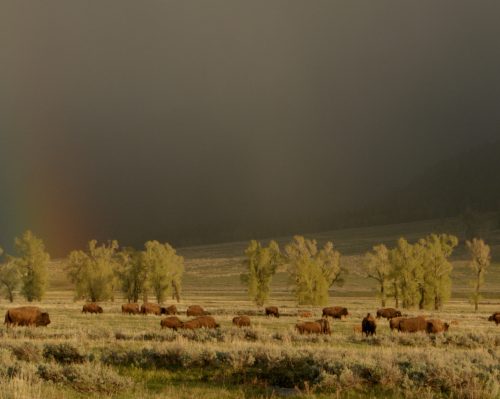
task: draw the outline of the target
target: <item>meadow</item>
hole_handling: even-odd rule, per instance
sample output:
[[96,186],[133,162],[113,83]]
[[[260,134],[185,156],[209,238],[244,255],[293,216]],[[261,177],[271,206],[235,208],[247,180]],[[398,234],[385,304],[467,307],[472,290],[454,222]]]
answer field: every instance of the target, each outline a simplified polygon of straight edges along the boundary
[[[99,315],[81,314],[82,302],[74,302],[72,288],[63,271],[64,260],[54,260],[50,266],[50,287],[45,300],[38,305],[50,312],[51,324],[46,328],[0,328],[0,398],[73,398],[96,397],[133,398],[268,398],[272,397],[349,398],[409,397],[430,398],[500,398],[500,327],[486,320],[493,311],[500,311],[500,231],[492,231],[487,241],[492,247],[493,260],[483,291],[484,298],[476,314],[467,299],[470,275],[467,266],[467,255],[462,245],[453,256],[453,297],[440,312],[411,309],[404,311],[408,314],[440,318],[451,323],[448,333],[437,335],[391,333],[386,320],[379,320],[376,337],[365,338],[353,330],[368,312],[375,312],[380,305],[373,282],[363,276],[362,255],[377,243],[393,245],[400,236],[413,240],[432,232],[447,232],[460,235],[460,221],[450,219],[444,220],[338,231],[305,235],[320,242],[332,240],[343,255],[342,262],[349,271],[344,287],[335,287],[330,294],[330,304],[347,306],[351,314],[347,319],[331,321],[331,336],[300,336],[294,329],[298,310],[311,310],[318,319],[321,315],[321,307],[297,307],[288,287],[286,271],[279,270],[273,281],[270,304],[280,306],[280,319],[264,317],[263,311],[250,302],[239,279],[243,252],[246,242],[184,248],[178,252],[186,258],[182,299],[177,305],[183,320],[188,319],[182,312],[191,304],[200,304],[212,314],[221,325],[221,329],[177,332],[160,329],[160,316],[122,315],[120,307],[124,300],[118,294],[114,302],[101,303],[105,313]],[[252,319],[252,327],[239,329],[230,322],[236,314],[249,314]],[[0,312],[23,303],[18,295],[16,303],[0,302]],[[277,239],[281,244],[289,241],[289,236]]]

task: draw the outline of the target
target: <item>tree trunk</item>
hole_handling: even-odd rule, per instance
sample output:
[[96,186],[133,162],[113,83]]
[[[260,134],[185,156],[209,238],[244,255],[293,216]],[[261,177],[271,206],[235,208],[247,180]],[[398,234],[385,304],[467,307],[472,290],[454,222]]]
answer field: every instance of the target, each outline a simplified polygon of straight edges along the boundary
[[382,307],[384,307],[386,306],[385,289],[383,282],[382,281],[380,290],[381,294],[381,301]]

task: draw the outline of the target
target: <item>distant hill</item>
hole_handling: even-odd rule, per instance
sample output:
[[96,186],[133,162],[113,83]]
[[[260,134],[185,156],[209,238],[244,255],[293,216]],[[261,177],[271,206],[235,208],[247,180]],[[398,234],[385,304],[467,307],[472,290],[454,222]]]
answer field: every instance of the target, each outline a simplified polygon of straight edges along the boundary
[[459,154],[452,158],[438,163],[423,172],[416,178],[400,189],[384,197],[372,205],[352,214],[346,218],[344,224],[365,225],[404,222],[436,218],[441,218],[460,215],[467,211],[480,212],[500,212],[500,141]]

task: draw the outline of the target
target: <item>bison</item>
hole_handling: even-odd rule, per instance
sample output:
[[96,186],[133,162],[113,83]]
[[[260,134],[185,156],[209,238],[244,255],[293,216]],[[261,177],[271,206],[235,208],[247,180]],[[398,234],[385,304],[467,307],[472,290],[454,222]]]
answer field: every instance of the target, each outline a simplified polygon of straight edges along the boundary
[[172,329],[176,331],[178,328],[182,328],[183,323],[178,317],[174,316],[170,316],[161,320],[160,324],[162,329],[164,328],[168,328]]
[[389,320],[389,324],[391,331],[395,330],[399,330],[399,325],[401,321],[405,319],[404,317],[397,317]]
[[94,302],[90,303],[83,304],[82,313],[103,313],[103,310],[101,306]]
[[345,317],[349,315],[347,308],[338,306],[333,306],[335,307],[329,307],[323,308],[322,316],[325,317],[331,317],[334,319],[340,319],[345,316]]
[[140,311],[139,304],[135,303],[126,303],[128,304],[123,304],[121,308],[122,310],[122,314],[136,314],[140,313]]
[[488,318],[488,322],[489,321],[495,322],[496,325],[500,324],[500,312],[495,312]]
[[400,311],[396,309],[392,308],[383,308],[377,310],[377,314],[376,318],[378,319],[381,318],[385,318],[389,320],[396,317],[401,317],[402,315]]
[[141,305],[141,313],[145,315],[148,314],[160,315],[163,314],[163,310],[161,306],[157,304],[151,303],[145,303]]
[[189,306],[186,312],[187,316],[200,316],[209,315],[209,313],[204,310],[201,306],[197,305],[193,305]]
[[244,315],[242,316],[237,316],[233,318],[232,323],[237,326],[240,327],[247,327],[251,325],[251,322],[249,317]]
[[331,334],[330,326],[328,320],[323,318],[312,322],[309,321],[296,324],[295,327],[300,334],[309,334],[313,333],[318,334],[322,333],[323,334]]
[[9,325],[16,326],[47,326],[50,322],[49,314],[46,312],[42,312],[40,308],[32,306],[24,306],[7,310],[5,317],[5,323],[8,327]]
[[273,316],[279,318],[279,311],[278,307],[274,306],[270,306],[265,308],[265,312],[266,316]]
[[202,316],[182,323],[181,328],[186,329],[191,329],[191,330],[203,328],[217,328],[220,326],[216,322],[213,317],[209,316]]
[[177,315],[178,313],[177,309],[175,305],[170,305],[172,306],[165,307],[167,308],[163,307],[161,309],[162,314],[171,315]]
[[426,319],[421,316],[417,316],[419,317],[408,318],[404,318],[399,322],[398,329],[400,332],[404,332],[411,333],[422,331],[426,331],[427,326]]
[[364,333],[367,338],[369,335],[373,335],[372,336],[376,334],[376,321],[374,317],[369,313],[368,313],[366,317],[362,319],[362,333],[363,335]]
[[426,332],[430,334],[431,333],[435,334],[448,331],[449,325],[448,323],[444,323],[444,322],[438,319],[429,319],[431,320],[427,320],[426,328]]
[[298,316],[304,318],[308,318],[313,317],[313,313],[310,311],[299,311],[298,314]]

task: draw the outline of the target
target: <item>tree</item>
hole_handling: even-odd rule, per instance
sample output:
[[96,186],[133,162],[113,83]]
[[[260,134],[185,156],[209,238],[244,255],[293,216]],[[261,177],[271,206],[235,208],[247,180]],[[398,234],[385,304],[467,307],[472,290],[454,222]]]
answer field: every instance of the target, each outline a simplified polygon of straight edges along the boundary
[[182,256],[177,255],[175,249],[167,243],[162,244],[157,241],[148,241],[145,245],[145,250],[142,254],[141,260],[147,273],[147,280],[144,289],[145,300],[150,289],[152,290],[158,303],[163,302],[168,295],[173,293],[177,300],[180,300],[182,277],[184,270],[184,260]]
[[51,256],[45,251],[45,247],[43,241],[35,236],[32,232],[28,230],[21,237],[15,239],[15,247],[20,256],[12,258],[20,273],[22,284],[21,292],[26,299],[30,302],[34,300],[41,300],[44,295],[47,283],[47,266]]
[[390,251],[388,249],[384,244],[374,246],[372,252],[368,252],[365,256],[365,263],[367,271],[367,277],[376,280],[379,286],[379,294],[381,301],[381,306],[385,308],[386,304],[387,291],[391,276],[392,268],[389,256]]
[[137,302],[140,296],[144,292],[147,276],[147,271],[144,262],[142,262],[142,253],[131,248],[124,248],[119,254],[119,264],[116,272],[121,284],[122,291],[129,302]]
[[278,266],[282,261],[282,258],[278,244],[274,241],[270,242],[268,247],[262,247],[259,242],[252,240],[245,251],[246,258],[244,262],[247,272],[241,275],[241,279],[244,284],[247,284],[249,297],[259,306],[262,306],[268,298],[270,293],[270,286],[272,278],[275,273]]
[[[4,262],[0,263],[0,289],[4,292],[6,299],[13,303],[14,297],[14,292],[17,287],[19,283],[19,271],[15,261],[12,257],[7,256]],[[3,250],[0,246],[0,257],[3,253]]]
[[451,272],[453,267],[449,260],[454,248],[458,245],[458,238],[452,235],[442,234],[432,234],[418,242],[424,249],[423,270],[423,274],[426,296],[424,300],[425,307],[434,307],[435,310],[439,310],[451,295]]
[[293,241],[285,247],[286,259],[289,266],[290,279],[294,287],[293,291],[299,304],[320,305],[326,305],[328,302],[328,290],[335,284],[342,285],[344,281],[342,275],[347,272],[340,265],[340,253],[335,250],[331,242],[327,242],[321,250],[318,250],[316,240],[308,240],[301,236],[295,236]]
[[72,251],[69,255],[66,270],[70,281],[75,284],[76,293],[75,298],[79,299],[83,298],[94,302],[112,299],[115,285],[116,275],[116,270],[118,267],[118,260],[117,256],[118,246],[118,241],[111,241],[98,247],[96,240],[91,240],[88,245],[88,252],[78,250]]
[[409,308],[415,305],[419,302],[419,282],[421,279],[421,263],[419,259],[419,248],[411,244],[405,238],[400,238],[397,243],[396,247],[390,251],[389,256],[390,262],[392,266],[391,278],[393,282],[393,295],[395,295],[396,307],[399,307],[399,299],[403,308]]
[[469,267],[473,272],[475,277],[473,281],[471,282],[474,287],[474,291],[470,298],[477,313],[479,301],[481,300],[480,289],[484,281],[484,276],[486,273],[491,261],[490,248],[483,240],[474,238],[472,241],[466,241],[466,245],[471,256],[471,260],[469,263]]

